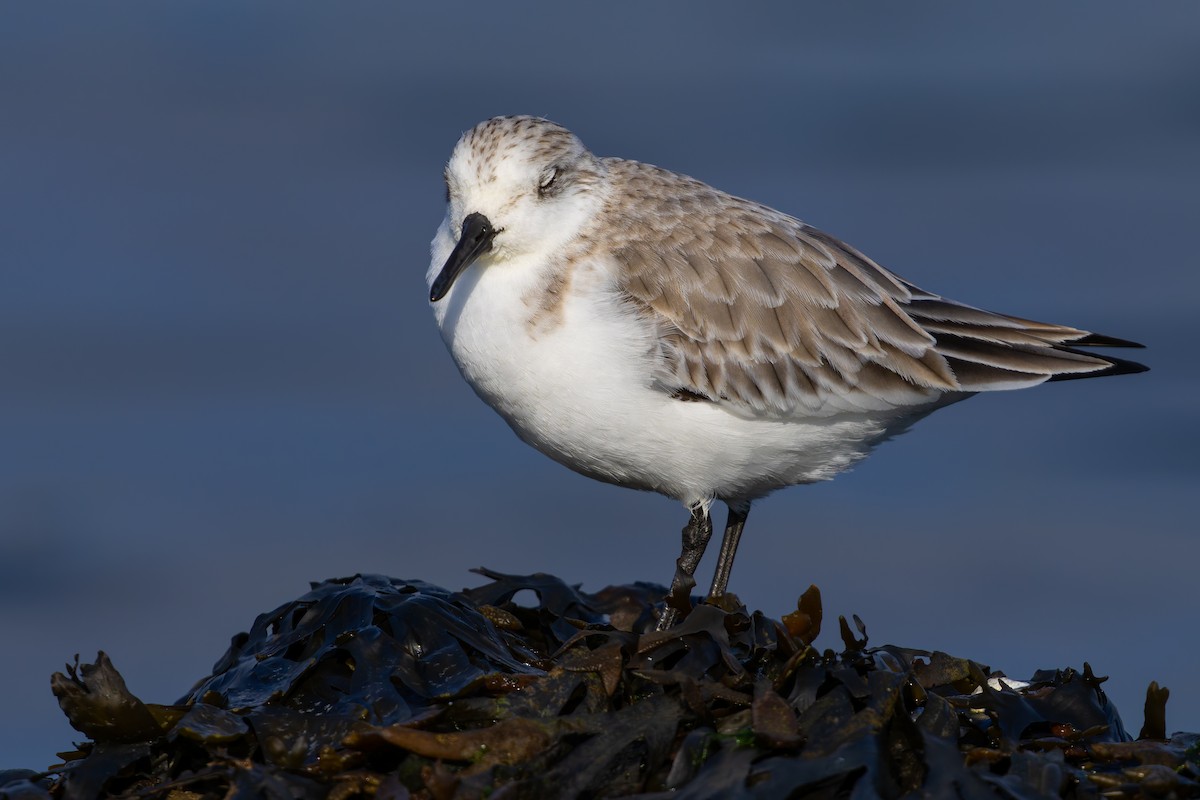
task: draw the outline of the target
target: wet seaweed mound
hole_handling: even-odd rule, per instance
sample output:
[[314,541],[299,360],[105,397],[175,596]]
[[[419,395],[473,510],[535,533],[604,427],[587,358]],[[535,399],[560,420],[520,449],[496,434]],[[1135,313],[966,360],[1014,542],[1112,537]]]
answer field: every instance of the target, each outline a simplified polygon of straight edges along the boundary
[[[818,652],[811,645],[821,625],[820,595],[811,588],[780,622],[735,604],[697,606],[670,632],[653,631],[654,607],[664,590],[648,585],[612,587],[591,595],[548,575],[512,576],[483,571],[490,584],[456,593],[420,582],[368,576],[326,581],[301,598],[257,618],[250,633],[238,635],[210,675],[174,706],[145,704],[132,695],[106,656],[53,677],[53,689],[73,725],[90,738],[40,785],[36,775],[11,775],[0,797],[264,798],[522,798],[671,797],[679,798],[1066,797],[1200,796],[1196,735],[1163,740],[1161,714],[1151,713],[1142,740],[1131,740],[1090,668],[1039,672],[1027,682],[1010,681],[974,661],[919,650],[868,646],[864,625],[840,620],[843,650]],[[1161,708],[1163,696],[1152,692],[1148,709]]]

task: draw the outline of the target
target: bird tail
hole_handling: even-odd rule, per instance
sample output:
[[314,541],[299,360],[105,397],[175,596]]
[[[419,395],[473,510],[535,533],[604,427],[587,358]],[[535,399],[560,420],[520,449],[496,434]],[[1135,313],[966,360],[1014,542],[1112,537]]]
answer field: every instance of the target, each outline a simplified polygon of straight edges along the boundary
[[1145,372],[1149,367],[1135,361],[1089,352],[1080,348],[1142,348],[1142,344],[1066,326],[1040,322],[986,311],[915,290],[914,296],[905,309],[914,320],[936,339],[935,350],[947,360],[964,392],[975,392],[1022,388],[1046,382]]

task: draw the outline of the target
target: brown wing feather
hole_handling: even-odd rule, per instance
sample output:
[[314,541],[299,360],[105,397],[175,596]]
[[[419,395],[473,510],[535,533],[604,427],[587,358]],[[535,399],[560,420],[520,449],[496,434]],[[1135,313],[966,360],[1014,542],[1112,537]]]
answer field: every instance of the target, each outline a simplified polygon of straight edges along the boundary
[[893,275],[850,246],[781,212],[719,192],[699,181],[635,162],[611,159],[605,163],[624,191],[608,212],[620,234],[608,244],[621,267],[620,290],[659,327],[663,389],[727,402],[750,412],[777,416],[796,411],[878,410],[931,402],[948,392],[969,392],[1032,385],[1052,378],[1111,372],[1118,362],[1077,352],[1061,345],[1121,342],[1076,329],[986,312],[929,294]]

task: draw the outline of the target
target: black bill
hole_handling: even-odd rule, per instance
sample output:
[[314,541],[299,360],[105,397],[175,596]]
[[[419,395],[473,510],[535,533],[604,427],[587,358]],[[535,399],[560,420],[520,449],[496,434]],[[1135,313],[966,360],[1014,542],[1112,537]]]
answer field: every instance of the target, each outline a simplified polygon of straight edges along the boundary
[[479,213],[472,213],[464,219],[459,240],[431,288],[430,297],[431,302],[436,302],[443,298],[460,274],[480,256],[491,249],[492,240],[496,233],[487,217]]

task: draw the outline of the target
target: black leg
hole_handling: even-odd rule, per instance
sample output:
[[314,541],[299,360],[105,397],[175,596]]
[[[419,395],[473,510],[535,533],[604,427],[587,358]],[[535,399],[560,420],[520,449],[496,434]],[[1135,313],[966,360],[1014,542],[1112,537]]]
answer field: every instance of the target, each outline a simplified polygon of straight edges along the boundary
[[724,533],[717,565],[708,597],[712,600],[725,594],[737,548],[750,508],[749,502],[741,504],[730,504],[727,523]]
[[705,506],[697,506],[691,509],[691,518],[682,531],[682,548],[665,609],[657,624],[657,630],[663,631],[673,626],[679,618],[680,610],[690,608],[690,593],[695,584],[693,576],[712,534],[711,518]]

